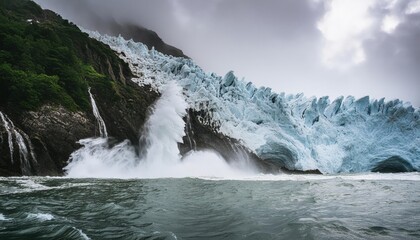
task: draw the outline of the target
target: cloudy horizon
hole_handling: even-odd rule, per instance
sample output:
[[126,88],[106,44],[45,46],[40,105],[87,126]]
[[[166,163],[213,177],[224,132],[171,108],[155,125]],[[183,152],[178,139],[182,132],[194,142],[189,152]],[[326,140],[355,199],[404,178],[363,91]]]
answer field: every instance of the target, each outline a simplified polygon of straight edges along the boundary
[[119,1],[105,0],[100,1],[90,0],[34,0],[43,7],[55,11],[64,17],[81,26],[92,29],[98,23],[97,19],[112,19],[120,23],[132,23],[156,31],[165,42],[182,50],[207,72],[214,72],[221,76],[232,69],[237,76],[260,86],[271,87],[274,91],[294,94],[302,92],[308,97],[312,96],[321,97],[327,95],[332,99],[341,96],[353,95],[358,98],[368,95],[377,99],[384,97],[388,100],[397,98],[410,102],[416,107],[420,106],[420,21],[420,0],[301,0],[265,0],[261,1],[245,0],[232,0],[228,1],[162,0],[151,1],[123,0]]

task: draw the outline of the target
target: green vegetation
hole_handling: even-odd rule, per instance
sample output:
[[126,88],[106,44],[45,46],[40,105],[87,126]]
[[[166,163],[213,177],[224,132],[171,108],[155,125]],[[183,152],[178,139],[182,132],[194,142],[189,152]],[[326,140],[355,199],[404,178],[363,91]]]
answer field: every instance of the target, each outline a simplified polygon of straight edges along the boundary
[[17,108],[23,110],[34,110],[46,103],[59,104],[71,110],[89,110],[89,102],[87,88],[91,86],[107,94],[110,99],[117,99],[117,84],[110,79],[107,63],[114,72],[119,71],[120,61],[111,50],[95,40],[88,38],[87,34],[82,33],[77,27],[50,11],[44,11],[35,3],[29,0],[0,0],[0,106]]

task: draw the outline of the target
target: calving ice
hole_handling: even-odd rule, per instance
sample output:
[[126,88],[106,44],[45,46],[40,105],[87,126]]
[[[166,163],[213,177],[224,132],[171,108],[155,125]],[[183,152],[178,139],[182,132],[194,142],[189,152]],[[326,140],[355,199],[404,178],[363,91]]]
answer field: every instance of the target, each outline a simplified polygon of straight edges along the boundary
[[133,80],[142,85],[149,84],[161,92],[170,81],[175,81],[183,88],[183,96],[189,108],[206,113],[200,119],[201,123],[212,127],[216,131],[238,140],[263,160],[294,170],[310,170],[317,169],[324,173],[380,171],[411,171],[420,169],[420,111],[399,100],[387,101],[381,100],[371,100],[368,96],[357,100],[352,97],[341,97],[331,102],[327,97],[317,98],[307,98],[301,94],[293,95],[273,93],[270,88],[257,88],[252,84],[236,78],[232,71],[223,77],[206,73],[190,59],[167,56],[154,50],[148,50],[145,45],[119,37],[112,37],[89,31],[90,36],[106,44],[119,53],[121,58],[129,64],[132,71],[140,77]]

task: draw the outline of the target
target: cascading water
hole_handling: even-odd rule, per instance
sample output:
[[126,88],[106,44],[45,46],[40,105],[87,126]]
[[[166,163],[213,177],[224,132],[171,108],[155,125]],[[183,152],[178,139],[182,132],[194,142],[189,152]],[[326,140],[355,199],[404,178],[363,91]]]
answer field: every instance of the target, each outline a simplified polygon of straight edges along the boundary
[[19,154],[21,166],[22,174],[25,175],[30,175],[31,171],[30,171],[29,152],[24,140],[24,139],[21,134],[14,129],[15,139],[16,137],[16,143],[18,144]]
[[12,130],[10,126],[8,120],[7,122],[6,118],[2,112],[0,112],[0,116],[2,120],[3,124],[4,127],[6,131],[8,136],[8,140],[10,155],[11,162],[13,163],[14,159],[13,158],[14,147],[13,146],[13,139]]
[[190,116],[188,113],[186,116],[186,129],[185,131],[188,142],[190,149],[195,150],[197,149],[196,144],[196,142],[194,138],[194,132],[192,128]]
[[139,156],[136,152],[135,147],[127,140],[110,148],[105,138],[93,138],[80,140],[79,143],[84,146],[71,155],[69,164],[65,168],[68,177],[100,177],[123,178],[144,178],[205,176],[216,177],[244,175],[244,169],[234,169],[220,156],[217,153],[209,151],[193,151],[181,159],[180,153],[177,144],[183,140],[185,124],[183,118],[186,114],[187,105],[182,94],[182,88],[174,82],[169,82],[163,88],[161,97],[155,104],[152,109],[152,113],[149,117],[144,127],[143,137],[145,140],[145,145],[141,146],[143,154]]
[[100,114],[93,96],[90,90],[92,89],[89,86],[88,90],[88,94],[89,92],[92,107],[93,113],[97,121],[99,129],[100,135],[100,137],[107,138],[108,136],[107,129],[104,121]]
[[14,139],[19,151],[20,167],[23,175],[31,175],[31,160],[36,164],[36,157],[33,148],[32,144],[28,136],[24,133],[21,134],[14,125],[12,121],[4,114],[0,111],[0,117],[2,120],[3,125],[7,133],[8,137],[8,142],[10,155],[10,159],[12,164],[14,163],[14,143],[13,141]]

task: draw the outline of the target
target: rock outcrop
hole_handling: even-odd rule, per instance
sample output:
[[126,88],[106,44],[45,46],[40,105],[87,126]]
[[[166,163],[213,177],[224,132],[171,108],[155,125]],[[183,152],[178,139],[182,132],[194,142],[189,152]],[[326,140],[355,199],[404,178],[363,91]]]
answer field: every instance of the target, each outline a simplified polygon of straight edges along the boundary
[[179,144],[179,148],[182,155],[186,154],[192,150],[212,150],[219,153],[226,161],[232,164],[247,164],[248,166],[252,166],[260,170],[261,172],[272,173],[281,171],[282,169],[278,166],[269,162],[263,161],[254,153],[237,140],[224,135],[220,133],[214,127],[202,123],[199,119],[207,116],[203,111],[199,112],[192,109],[189,109],[184,121],[186,122],[185,131],[186,134],[183,139],[183,143]]

